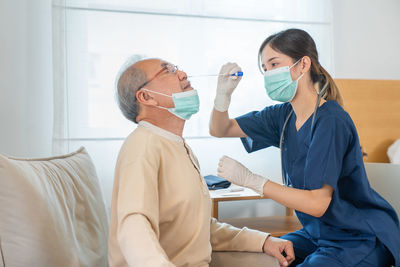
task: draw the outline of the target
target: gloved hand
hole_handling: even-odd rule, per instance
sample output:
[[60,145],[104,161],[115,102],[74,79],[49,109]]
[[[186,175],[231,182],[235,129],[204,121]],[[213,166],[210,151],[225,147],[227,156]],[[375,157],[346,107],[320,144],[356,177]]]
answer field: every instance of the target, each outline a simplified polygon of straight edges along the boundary
[[219,176],[235,184],[253,189],[255,191],[261,195],[263,195],[263,188],[265,184],[270,179],[268,179],[256,174],[254,174],[239,162],[227,156],[223,156],[220,160],[218,166],[218,176]]
[[218,79],[217,90],[215,99],[214,104],[214,108],[219,111],[223,112],[227,111],[230,103],[232,93],[237,86],[241,79],[241,76],[230,76],[233,74],[242,70],[236,63],[227,63],[222,66],[219,74],[221,75]]

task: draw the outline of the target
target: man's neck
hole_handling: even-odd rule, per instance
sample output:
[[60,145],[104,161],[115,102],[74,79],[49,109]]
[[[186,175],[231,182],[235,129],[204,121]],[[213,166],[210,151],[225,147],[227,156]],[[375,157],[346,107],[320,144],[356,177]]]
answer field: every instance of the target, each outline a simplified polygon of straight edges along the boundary
[[172,133],[179,136],[182,136],[183,131],[185,122],[185,120],[180,119],[172,115],[173,116],[164,117],[161,119],[150,117],[142,117],[144,118],[140,119],[148,122],[156,126]]

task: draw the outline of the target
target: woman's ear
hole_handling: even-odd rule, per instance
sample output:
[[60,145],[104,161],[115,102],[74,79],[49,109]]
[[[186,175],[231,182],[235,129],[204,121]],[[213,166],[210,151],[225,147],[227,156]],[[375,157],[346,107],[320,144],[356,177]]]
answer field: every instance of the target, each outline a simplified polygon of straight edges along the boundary
[[301,67],[302,73],[305,73],[309,71],[311,67],[311,61],[310,57],[306,56],[304,56],[299,63],[300,63]]
[[144,105],[153,106],[157,106],[158,104],[158,102],[153,98],[153,94],[151,92],[144,90],[141,89],[136,92],[136,98],[138,102]]

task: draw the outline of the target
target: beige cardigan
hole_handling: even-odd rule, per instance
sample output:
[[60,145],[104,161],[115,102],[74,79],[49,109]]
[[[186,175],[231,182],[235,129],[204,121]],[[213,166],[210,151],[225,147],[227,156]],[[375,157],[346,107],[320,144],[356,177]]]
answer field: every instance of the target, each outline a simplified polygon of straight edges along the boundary
[[112,203],[109,239],[109,259],[110,267],[135,266],[145,267],[168,266],[208,266],[212,251],[238,251],[261,252],[263,245],[268,234],[245,228],[241,229],[222,223],[211,217],[211,203],[207,186],[200,172],[198,161],[182,137],[173,134],[146,122],[141,121],[136,129],[128,136],[121,149],[116,166]]

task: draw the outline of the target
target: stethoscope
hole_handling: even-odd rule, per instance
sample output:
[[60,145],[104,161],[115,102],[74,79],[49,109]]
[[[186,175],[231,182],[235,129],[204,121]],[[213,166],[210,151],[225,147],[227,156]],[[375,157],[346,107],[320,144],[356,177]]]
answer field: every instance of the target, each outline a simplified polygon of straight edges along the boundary
[[[284,133],[288,122],[293,112],[293,109],[292,109],[286,119],[283,126],[280,138],[280,142],[279,144],[281,161],[282,177],[282,181],[285,186],[290,186],[288,183],[288,175],[286,171],[284,170],[283,161],[283,148],[282,146],[284,142]],[[316,113],[320,103],[321,99],[325,94],[328,85],[327,81],[324,86],[320,92],[318,94],[318,98],[314,109],[311,126],[311,132],[312,132],[315,121]]]

